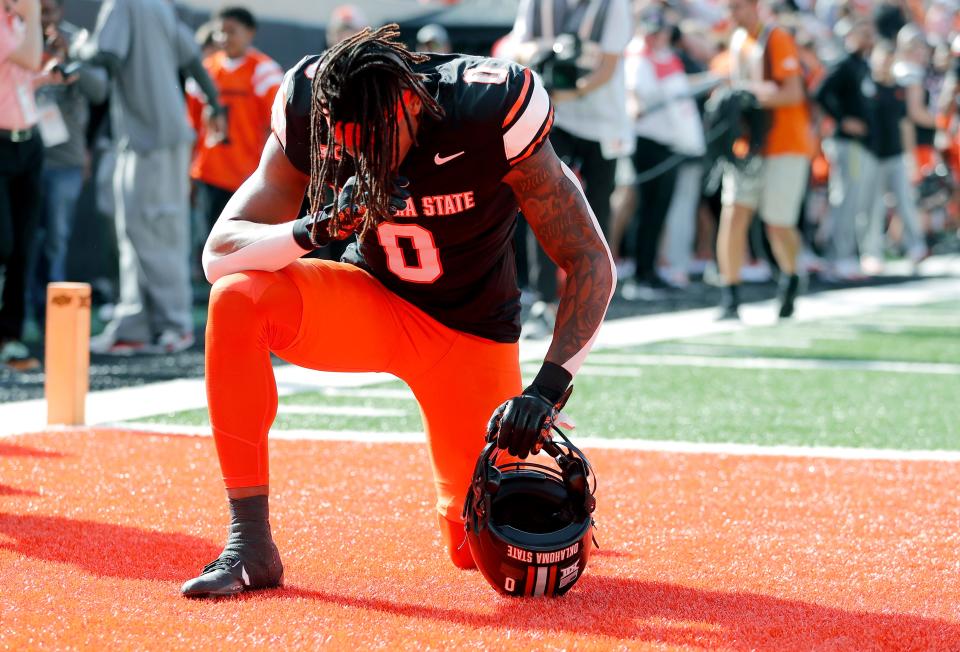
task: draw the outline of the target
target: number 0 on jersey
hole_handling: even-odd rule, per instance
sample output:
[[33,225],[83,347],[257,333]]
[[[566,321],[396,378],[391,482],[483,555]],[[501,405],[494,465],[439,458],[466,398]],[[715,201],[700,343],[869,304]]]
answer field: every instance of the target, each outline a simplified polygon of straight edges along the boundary
[[[387,260],[387,266],[390,271],[404,281],[427,284],[435,282],[443,273],[438,250],[430,230],[415,224],[400,224],[385,222],[377,226],[377,233],[380,245],[384,248]],[[410,264],[404,250],[404,245],[414,253],[419,264]]]

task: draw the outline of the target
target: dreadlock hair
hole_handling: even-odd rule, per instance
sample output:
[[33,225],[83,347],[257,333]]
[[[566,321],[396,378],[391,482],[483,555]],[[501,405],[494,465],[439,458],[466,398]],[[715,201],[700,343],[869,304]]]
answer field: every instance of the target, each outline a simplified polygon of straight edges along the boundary
[[[396,117],[396,107],[401,104],[405,123],[415,139],[410,113],[401,98],[404,90],[412,92],[422,103],[421,116],[437,119],[444,117],[443,109],[425,87],[423,76],[412,71],[412,66],[427,59],[426,55],[412,52],[396,40],[399,36],[398,24],[389,24],[374,31],[368,28],[328,49],[320,59],[312,85],[311,120],[311,171],[308,192],[311,213],[314,217],[313,233],[321,213],[327,188],[336,186],[346,154],[340,155],[335,141],[333,125],[338,122],[357,123],[360,128],[354,162],[357,182],[356,195],[366,209],[361,235],[390,215],[389,202],[396,175],[395,166],[399,159],[399,123]],[[339,217],[334,210],[329,225],[329,234],[334,237],[339,229]]]

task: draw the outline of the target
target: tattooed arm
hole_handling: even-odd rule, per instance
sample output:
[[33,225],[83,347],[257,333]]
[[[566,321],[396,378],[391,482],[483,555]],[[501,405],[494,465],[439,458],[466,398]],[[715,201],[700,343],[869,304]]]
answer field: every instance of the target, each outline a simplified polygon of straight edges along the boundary
[[542,368],[532,383],[522,394],[507,401],[497,408],[488,425],[488,437],[497,433],[497,446],[522,459],[538,451],[545,433],[549,433],[559,407],[565,402],[566,390],[583,361],[598,332],[615,287],[615,270],[612,257],[594,216],[573,173],[558,158],[548,141],[537,153],[517,165],[504,179],[512,188],[524,215],[546,252],[568,275],[560,300],[553,339]]
[[615,286],[615,273],[611,254],[578,182],[569,169],[559,159],[548,142],[538,153],[521,163],[508,174],[505,180],[513,189],[524,216],[548,255],[568,276],[560,299],[553,340],[545,360],[564,367],[572,376],[580,366],[600,327]]

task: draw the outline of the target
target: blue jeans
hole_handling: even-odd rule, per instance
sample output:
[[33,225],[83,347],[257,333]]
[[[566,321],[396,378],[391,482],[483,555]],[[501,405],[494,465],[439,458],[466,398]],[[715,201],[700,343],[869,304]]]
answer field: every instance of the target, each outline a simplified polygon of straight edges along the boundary
[[83,169],[79,167],[63,168],[44,168],[42,172],[42,219],[32,247],[32,265],[28,291],[30,302],[38,316],[44,313],[46,298],[46,283],[66,280],[66,266],[69,242],[73,227],[77,204],[83,185]]
[[83,184],[83,168],[72,168],[44,169],[42,179],[44,202],[44,219],[42,224],[46,231],[46,239],[44,250],[48,264],[49,281],[66,281],[66,264],[69,240],[73,227],[77,203]]

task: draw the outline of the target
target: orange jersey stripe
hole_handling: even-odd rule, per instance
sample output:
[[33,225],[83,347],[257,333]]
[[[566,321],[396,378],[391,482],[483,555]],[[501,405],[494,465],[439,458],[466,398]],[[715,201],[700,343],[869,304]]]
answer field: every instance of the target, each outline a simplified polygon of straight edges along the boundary
[[503,122],[503,127],[506,127],[513,119],[525,102],[531,91],[530,92],[532,74],[529,69],[524,69],[524,82],[518,99],[508,113]]

